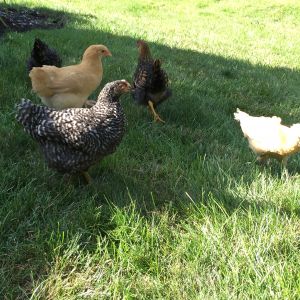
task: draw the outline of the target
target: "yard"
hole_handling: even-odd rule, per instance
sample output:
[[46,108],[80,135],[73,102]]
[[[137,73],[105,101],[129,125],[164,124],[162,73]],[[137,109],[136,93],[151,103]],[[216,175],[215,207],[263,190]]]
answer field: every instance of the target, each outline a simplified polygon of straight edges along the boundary
[[[56,29],[35,29],[23,32],[6,31],[0,38],[0,243],[0,299],[288,299],[300,299],[300,156],[296,154],[288,161],[289,177],[281,176],[281,165],[274,159],[265,167],[256,164],[254,155],[232,115],[237,107],[253,115],[279,116],[287,126],[300,121],[300,3],[296,0],[231,0],[109,1],[7,0],[1,6],[25,7],[39,9],[62,17],[64,27]],[[158,109],[166,124],[155,124],[145,107],[135,105],[129,94],[121,99],[128,121],[126,135],[116,152],[91,169],[92,185],[84,185],[80,180],[67,185],[62,176],[47,167],[37,145],[15,120],[15,105],[24,97],[40,103],[39,98],[31,90],[26,64],[35,37],[39,37],[60,53],[64,65],[78,64],[85,48],[92,44],[105,44],[113,54],[104,60],[104,77],[100,86],[90,98],[95,98],[106,82],[124,78],[130,82],[137,63],[136,39],[148,40],[153,56],[161,59],[171,81],[173,96]]]

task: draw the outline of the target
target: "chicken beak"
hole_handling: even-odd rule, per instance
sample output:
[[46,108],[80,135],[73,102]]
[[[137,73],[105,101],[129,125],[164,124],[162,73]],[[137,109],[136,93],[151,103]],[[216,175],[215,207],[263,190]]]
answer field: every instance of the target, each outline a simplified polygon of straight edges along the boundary
[[126,92],[130,92],[132,90],[132,86],[128,83],[126,87]]
[[106,56],[112,56],[111,52],[108,50],[106,50],[104,54]]

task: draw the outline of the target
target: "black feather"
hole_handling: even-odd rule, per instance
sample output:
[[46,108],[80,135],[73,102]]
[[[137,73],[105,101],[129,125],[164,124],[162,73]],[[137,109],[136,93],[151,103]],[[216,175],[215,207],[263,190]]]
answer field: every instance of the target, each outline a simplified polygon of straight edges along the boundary
[[133,98],[137,104],[148,105],[148,101],[151,100],[154,106],[155,107],[168,98],[172,95],[171,91],[168,87],[169,80],[167,74],[161,67],[161,61],[158,59],[154,60],[152,59],[148,45],[143,41],[141,41],[140,48],[140,53],[137,67],[133,77],[133,87],[132,94]]
[[44,65],[52,65],[57,67],[61,67],[62,63],[62,61],[55,49],[49,47],[46,43],[37,38],[36,37],[31,54],[31,55],[27,62],[27,69],[28,73],[33,67],[41,67]]

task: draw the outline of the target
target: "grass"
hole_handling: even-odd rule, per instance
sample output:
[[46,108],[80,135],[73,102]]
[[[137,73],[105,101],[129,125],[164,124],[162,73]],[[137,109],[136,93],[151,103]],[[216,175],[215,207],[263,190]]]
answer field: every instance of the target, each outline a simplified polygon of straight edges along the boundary
[[[5,1],[9,4],[37,7],[63,12],[69,16],[67,27],[59,30],[38,30],[22,33],[7,33],[1,41],[0,107],[0,289],[1,299],[300,299],[300,221],[300,197],[299,156],[295,155],[288,163],[290,178],[282,178],[279,165],[275,162],[264,168],[257,166],[237,123],[232,118],[237,107],[257,115],[278,115],[289,125],[299,121],[300,42],[296,37],[300,29],[300,6],[297,0],[247,1],[191,1],[81,1],[32,1]],[[40,102],[32,92],[25,69],[25,63],[36,35],[58,49],[65,65],[78,62],[87,44],[106,43],[114,56],[105,60],[103,83],[117,79],[131,79],[136,63],[135,39],[147,39],[154,55],[161,58],[172,82],[173,98],[158,109],[167,124],[153,124],[147,110],[133,105],[129,96],[122,100],[128,121],[127,133],[118,151],[90,170],[95,182],[90,187],[77,184],[66,186],[61,176],[46,167],[37,146],[14,120],[14,106],[23,96]]]

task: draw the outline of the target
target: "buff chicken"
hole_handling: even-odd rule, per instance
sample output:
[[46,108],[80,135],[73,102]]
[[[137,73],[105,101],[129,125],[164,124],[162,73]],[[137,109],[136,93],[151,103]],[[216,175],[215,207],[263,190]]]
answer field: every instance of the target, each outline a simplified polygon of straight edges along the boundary
[[28,75],[31,77],[33,91],[36,92],[44,104],[51,108],[54,108],[58,110],[69,108],[81,108],[87,103],[88,96],[98,87],[101,82],[103,74],[102,57],[111,56],[111,53],[105,45],[91,45],[84,52],[82,60],[80,64],[58,68],[54,66],[46,66],[33,68]]

